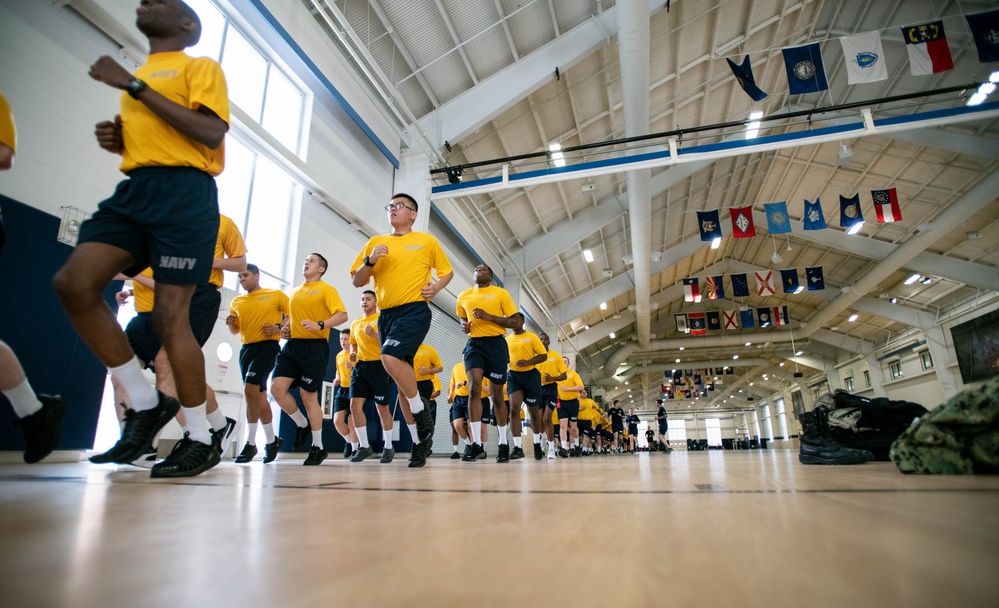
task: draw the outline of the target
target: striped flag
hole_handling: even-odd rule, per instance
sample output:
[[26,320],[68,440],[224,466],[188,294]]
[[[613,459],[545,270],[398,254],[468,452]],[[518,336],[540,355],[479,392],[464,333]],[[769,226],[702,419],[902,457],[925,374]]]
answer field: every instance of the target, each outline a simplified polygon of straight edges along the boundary
[[700,336],[705,334],[707,330],[706,323],[705,314],[704,312],[688,313],[688,319],[691,335],[696,336]]
[[725,295],[722,275],[718,275],[714,276],[707,276],[705,283],[705,294],[707,298],[712,300],[717,299],[725,299]]
[[901,221],[902,217],[895,187],[885,190],[873,190],[872,195],[878,223],[888,223]]
[[701,296],[699,291],[698,280],[697,278],[685,278],[682,280],[685,300],[687,302],[701,302]]
[[776,288],[772,270],[764,273],[758,272],[754,272],[757,283],[757,293],[759,296],[776,295]]
[[951,70],[954,66],[945,35],[942,20],[924,24],[901,27],[909,58],[911,75],[927,75]]
[[736,318],[738,311],[722,311],[724,319],[724,329],[738,329],[738,323]]
[[788,325],[789,321],[787,307],[786,305],[782,306],[776,306],[771,308],[771,318],[774,326]]

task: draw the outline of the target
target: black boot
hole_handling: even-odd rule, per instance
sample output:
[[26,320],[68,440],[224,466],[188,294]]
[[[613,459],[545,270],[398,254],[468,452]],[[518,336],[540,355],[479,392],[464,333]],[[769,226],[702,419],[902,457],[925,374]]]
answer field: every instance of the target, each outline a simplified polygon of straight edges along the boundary
[[803,464],[828,464],[832,465],[859,464],[873,460],[873,454],[865,450],[858,450],[845,447],[829,438],[826,414],[827,410],[821,407],[809,412],[802,414],[800,418],[804,431],[800,438],[800,444],[799,461]]

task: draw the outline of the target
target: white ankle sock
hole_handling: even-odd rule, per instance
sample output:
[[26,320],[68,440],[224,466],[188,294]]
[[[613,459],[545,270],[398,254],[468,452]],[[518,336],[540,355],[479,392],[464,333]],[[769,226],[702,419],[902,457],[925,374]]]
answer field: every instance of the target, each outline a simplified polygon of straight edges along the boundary
[[418,435],[417,428],[416,424],[411,424],[407,426],[411,435],[413,444],[417,446],[420,442]]
[[369,440],[366,426],[364,427],[359,427],[355,429],[358,437],[358,442],[361,448],[370,448]]
[[258,425],[260,423],[247,423],[248,434],[247,439],[247,444],[255,446],[256,444],[256,437]]
[[498,433],[498,445],[508,445],[507,431],[508,425],[497,425]]
[[515,447],[518,448],[522,448],[522,437],[517,436],[519,437],[513,437],[513,442]]
[[265,435],[266,443],[270,444],[275,441],[275,436],[273,428],[273,423],[263,423],[263,428]]
[[410,406],[411,413],[417,414],[423,411],[424,405],[422,399],[418,393],[412,397],[407,396],[406,398]]
[[383,440],[385,445],[385,449],[394,449],[393,442],[393,429],[383,429]]
[[306,427],[310,425],[307,419],[302,413],[301,411],[296,409],[294,413],[290,415],[291,419],[295,422],[296,426],[300,427]]
[[227,421],[225,416],[220,407],[211,412],[206,414],[207,419],[212,429],[217,432],[223,429],[227,426]]
[[8,399],[13,407],[15,413],[18,418],[23,418],[41,410],[42,406],[26,377],[22,383],[14,387],[1,391]]
[[158,405],[158,396],[156,391],[146,380],[142,372],[142,367],[137,357],[133,356],[131,360],[120,366],[109,369],[110,373],[121,385],[129,397],[132,410],[141,411],[151,409]]
[[317,431],[312,431],[312,442],[314,447],[319,447],[320,449],[324,449],[322,435],[322,431],[321,429]]
[[185,417],[187,432],[191,440],[206,444],[211,444],[210,428],[206,414],[206,404],[204,403],[195,407],[183,407]]

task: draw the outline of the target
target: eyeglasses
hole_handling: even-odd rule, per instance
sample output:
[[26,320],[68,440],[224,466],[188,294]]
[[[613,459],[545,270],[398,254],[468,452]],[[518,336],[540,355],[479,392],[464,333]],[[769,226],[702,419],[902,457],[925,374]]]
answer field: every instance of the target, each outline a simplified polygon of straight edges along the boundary
[[397,203],[391,203],[385,206],[384,209],[386,211],[400,210],[404,208],[409,209],[413,211],[417,211],[401,202]]

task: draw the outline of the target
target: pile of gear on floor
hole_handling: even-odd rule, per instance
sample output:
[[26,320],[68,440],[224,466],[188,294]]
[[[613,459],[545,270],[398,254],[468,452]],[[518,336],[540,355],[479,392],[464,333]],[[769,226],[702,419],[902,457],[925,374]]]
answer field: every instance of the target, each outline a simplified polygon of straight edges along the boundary
[[800,438],[799,461],[804,464],[826,464],[833,465],[856,464],[873,461],[893,461],[902,473],[959,474],[999,474],[999,376],[978,387],[966,390],[932,410],[913,402],[880,398],[871,399],[839,390],[819,398],[814,409],[798,416],[804,430]]

